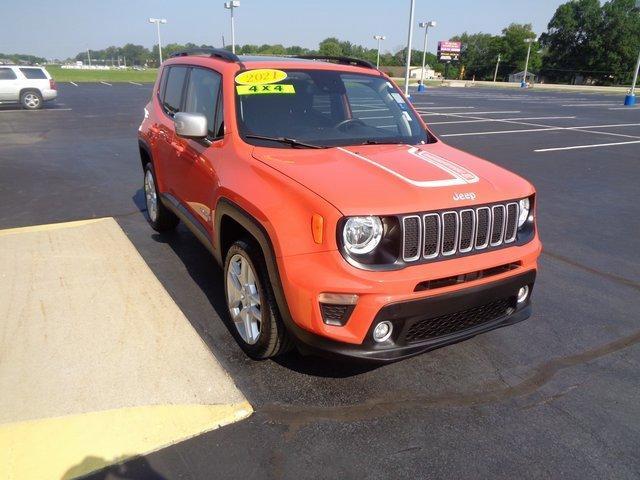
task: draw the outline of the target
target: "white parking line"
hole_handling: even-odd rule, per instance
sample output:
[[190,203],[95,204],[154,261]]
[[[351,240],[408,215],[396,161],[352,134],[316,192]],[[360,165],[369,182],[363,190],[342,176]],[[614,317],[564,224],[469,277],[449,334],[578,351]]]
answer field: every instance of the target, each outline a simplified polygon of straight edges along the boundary
[[[483,132],[470,132],[439,135],[442,137],[469,136],[482,135],[488,135],[512,133],[525,133],[541,131],[566,130],[577,131],[584,131],[588,133],[596,133],[608,135],[621,136],[633,138],[640,138],[640,137],[615,133],[590,131],[590,129],[600,128],[607,128],[631,126],[638,126],[640,123],[632,123],[630,124],[611,124],[586,126],[564,127],[558,127],[532,124],[542,128],[529,129],[507,130]],[[503,122],[505,120],[497,120]]]
[[501,111],[467,112],[442,113],[436,112],[419,112],[421,116],[436,116],[434,115],[443,116],[452,116],[456,117],[466,115],[494,114],[502,114],[521,113],[521,111],[515,111]]
[[365,117],[361,116],[357,118],[362,119],[370,120],[374,119],[380,119],[395,118],[392,116],[383,116]]
[[76,82],[70,81],[70,83],[76,87],[78,87],[78,84],[74,83]]
[[485,119],[463,120],[455,121],[433,122],[428,122],[428,125],[438,125],[453,124],[470,123],[493,122],[500,122],[504,120],[531,120],[554,119],[575,119],[577,116],[550,116],[548,117],[518,117],[502,119],[495,119],[491,118]]
[[449,137],[466,136],[489,135],[503,134],[516,133],[524,133],[542,131],[561,130],[565,128],[561,127],[550,127],[548,128],[525,129],[509,130],[494,131],[482,132],[475,132],[457,133],[440,135],[440,137]]
[[619,103],[607,102],[595,102],[593,103],[583,103],[567,104],[563,104],[560,106],[565,107],[603,107],[613,105],[619,105]]
[[352,110],[352,112],[357,113],[366,112],[383,111],[387,111],[390,109],[386,108],[373,108],[369,109],[358,109]]
[[112,86],[112,84],[102,81],[98,82],[100,83],[108,86]]
[[533,151],[539,153],[542,152],[546,152],[568,150],[594,148],[603,147],[624,145],[635,144],[640,143],[640,140],[636,141],[620,142],[612,143],[596,144],[580,145],[565,147],[557,147],[553,148],[537,149]]
[[135,85],[142,86],[142,84],[137,82],[129,81],[128,83]]
[[430,107],[429,106],[430,110],[434,110],[438,109],[442,110],[447,109],[475,109],[475,107],[471,107],[469,106],[465,107],[459,106],[455,107],[453,106],[450,106],[446,107]]
[[626,106],[622,107],[608,108],[608,110],[631,110],[640,109],[640,106]]
[[34,110],[17,109],[13,110],[0,110],[0,113],[19,113],[24,112],[29,113],[42,112],[63,111],[70,111],[73,109],[69,108],[42,108],[44,109]]

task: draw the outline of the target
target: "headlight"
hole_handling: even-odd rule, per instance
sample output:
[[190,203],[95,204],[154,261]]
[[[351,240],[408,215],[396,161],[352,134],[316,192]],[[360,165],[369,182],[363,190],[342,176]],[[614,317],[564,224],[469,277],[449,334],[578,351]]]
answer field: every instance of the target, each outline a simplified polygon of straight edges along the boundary
[[530,212],[530,202],[529,198],[525,198],[518,201],[519,209],[518,228],[521,228],[526,222]]
[[352,217],[347,220],[343,228],[343,239],[345,248],[349,253],[358,255],[368,253],[374,250],[380,242],[383,232],[383,228],[382,223],[379,217],[371,216],[365,217]]

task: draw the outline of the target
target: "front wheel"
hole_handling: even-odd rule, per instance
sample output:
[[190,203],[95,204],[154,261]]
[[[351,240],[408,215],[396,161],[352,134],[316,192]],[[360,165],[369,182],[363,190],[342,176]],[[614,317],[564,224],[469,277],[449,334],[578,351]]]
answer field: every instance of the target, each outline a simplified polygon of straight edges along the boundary
[[238,343],[248,356],[255,359],[264,359],[273,357],[284,353],[292,348],[292,342],[281,319],[262,254],[256,246],[243,240],[238,240],[232,245],[227,254],[224,269],[225,290],[229,314],[235,328],[234,335]]
[[43,102],[42,96],[39,92],[35,91],[26,91],[21,94],[20,102],[23,108],[30,110],[36,110],[42,108]]

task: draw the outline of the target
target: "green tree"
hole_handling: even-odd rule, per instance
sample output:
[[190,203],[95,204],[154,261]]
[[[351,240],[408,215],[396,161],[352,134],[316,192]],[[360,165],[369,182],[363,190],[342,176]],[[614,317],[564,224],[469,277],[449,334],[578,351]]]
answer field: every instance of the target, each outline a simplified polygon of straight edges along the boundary
[[[520,24],[512,23],[502,31],[502,60],[505,68],[509,69],[513,72],[519,72],[524,70],[527,55],[528,45],[525,40],[536,38],[536,34],[533,32],[531,24]],[[542,62],[540,52],[540,44],[534,41],[531,46],[528,71],[535,73],[540,69]]]
[[640,49],[640,14],[635,5],[635,0],[611,0],[601,5],[598,0],[576,0],[560,5],[549,23],[547,32],[541,35],[540,40],[544,50],[543,74],[552,81],[573,82],[579,77],[583,77],[586,81],[602,84],[616,84],[630,81],[631,71]]
[[493,79],[494,67],[498,54],[504,52],[504,40],[502,37],[484,33],[469,34],[465,32],[463,34],[453,37],[451,41],[460,41],[462,44],[462,50],[459,64],[465,68],[465,77],[470,79],[474,77],[478,80],[486,80]]
[[592,72],[598,68],[600,44],[600,33],[602,22],[600,0],[577,0],[560,5],[548,25],[547,31],[541,35],[540,41],[545,50],[544,59],[544,75],[554,81],[569,81],[573,83],[577,74]]
[[321,55],[334,56],[340,56],[344,55],[340,41],[336,38],[331,37],[324,40],[319,44],[319,52]]

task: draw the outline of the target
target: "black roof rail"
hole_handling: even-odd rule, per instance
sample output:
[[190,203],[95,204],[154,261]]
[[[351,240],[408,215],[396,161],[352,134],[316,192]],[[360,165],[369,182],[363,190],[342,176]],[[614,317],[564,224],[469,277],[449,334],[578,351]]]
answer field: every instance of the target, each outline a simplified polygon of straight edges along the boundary
[[171,55],[171,58],[175,57],[188,56],[207,56],[219,58],[236,63],[240,63],[239,57],[233,53],[229,51],[224,49],[208,48],[195,48],[188,50],[177,52]]
[[349,57],[338,56],[316,55],[293,55],[292,58],[297,58],[311,60],[316,60],[332,62],[347,65],[357,66],[367,68],[376,69],[376,67],[371,63],[365,60]]

